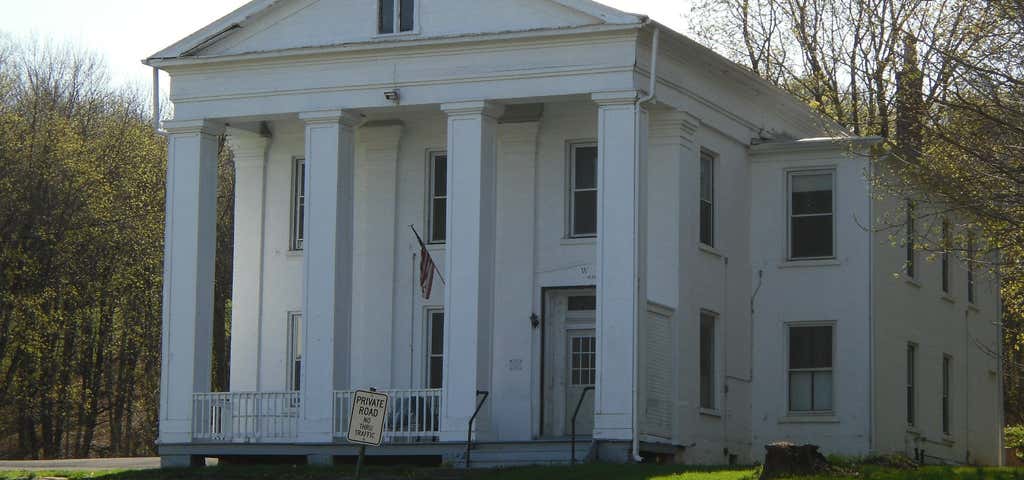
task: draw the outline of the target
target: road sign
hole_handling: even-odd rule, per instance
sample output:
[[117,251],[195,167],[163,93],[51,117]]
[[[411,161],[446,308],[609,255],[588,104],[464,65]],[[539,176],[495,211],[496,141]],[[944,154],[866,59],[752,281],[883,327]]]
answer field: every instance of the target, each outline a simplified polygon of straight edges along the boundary
[[388,409],[389,398],[387,394],[378,393],[370,391],[360,390],[355,393],[352,402],[352,407],[347,440],[351,443],[379,447],[383,441],[383,431],[385,419]]

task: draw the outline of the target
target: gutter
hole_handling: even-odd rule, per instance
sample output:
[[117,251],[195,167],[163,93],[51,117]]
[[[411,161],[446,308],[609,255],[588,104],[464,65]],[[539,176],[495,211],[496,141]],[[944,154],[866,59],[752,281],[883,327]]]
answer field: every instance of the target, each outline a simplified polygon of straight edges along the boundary
[[[640,447],[639,417],[639,399],[640,393],[638,388],[639,374],[639,328],[640,318],[633,324],[633,379],[632,383],[633,393],[632,424],[632,460],[638,463],[643,462],[643,458],[639,455]],[[652,38],[650,73],[650,83],[647,93],[642,97],[638,98],[634,107],[635,120],[634,122],[635,136],[640,137],[640,119],[641,109],[644,105],[654,101],[657,82],[657,63],[660,30],[655,23]],[[640,175],[647,175],[642,165],[638,161],[637,170],[638,168],[637,180],[638,184],[643,181]],[[641,143],[637,140],[635,155],[638,160],[641,154]],[[637,188],[637,206],[645,205],[638,196],[645,194]],[[646,294],[645,292],[642,299],[638,294],[638,303],[642,302],[645,306],[643,310],[646,312]],[[645,19],[644,25],[650,25],[654,23],[649,19]],[[643,292],[638,283],[638,293]],[[637,240],[641,232],[637,231]],[[637,248],[645,248],[639,244]],[[638,215],[646,213],[639,212]]]
[[168,133],[162,129],[161,118],[160,84],[160,69],[154,66],[152,69],[153,78],[152,79],[152,86],[153,90],[152,95],[153,119],[153,125],[154,130],[157,134],[166,137]]

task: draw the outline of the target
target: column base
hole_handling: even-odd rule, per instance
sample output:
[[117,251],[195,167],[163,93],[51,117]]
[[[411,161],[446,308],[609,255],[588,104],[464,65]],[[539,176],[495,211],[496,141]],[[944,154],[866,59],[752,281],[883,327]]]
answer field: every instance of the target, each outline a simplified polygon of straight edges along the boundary
[[186,468],[198,468],[206,466],[206,459],[204,456],[192,455],[162,455],[160,459],[161,468],[165,469]]

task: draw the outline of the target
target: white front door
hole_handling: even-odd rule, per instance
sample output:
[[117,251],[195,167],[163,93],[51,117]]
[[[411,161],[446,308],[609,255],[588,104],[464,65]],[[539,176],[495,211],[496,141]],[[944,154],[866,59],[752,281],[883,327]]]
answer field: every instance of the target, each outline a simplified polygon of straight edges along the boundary
[[566,411],[565,416],[567,423],[565,427],[566,432],[572,433],[574,414],[576,418],[575,431],[577,435],[592,435],[594,420],[594,392],[592,388],[596,382],[596,335],[593,329],[585,330],[569,330],[566,337],[568,342],[566,347],[567,359],[565,370],[566,395],[565,402]]

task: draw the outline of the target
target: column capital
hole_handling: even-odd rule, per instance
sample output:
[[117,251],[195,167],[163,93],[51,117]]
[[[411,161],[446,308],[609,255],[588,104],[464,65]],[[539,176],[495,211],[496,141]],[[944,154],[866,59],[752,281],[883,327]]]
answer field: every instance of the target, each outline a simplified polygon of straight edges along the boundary
[[692,142],[693,138],[701,124],[700,119],[686,112],[676,110],[654,112],[650,119],[649,128],[649,135],[652,142],[661,144],[668,143],[683,143]]
[[447,103],[441,105],[441,110],[446,113],[449,117],[458,116],[472,116],[481,115],[496,119],[500,117],[504,111],[504,105],[496,104],[492,102],[482,100],[480,101],[474,101]]
[[619,91],[597,92],[591,94],[591,100],[601,106],[628,105],[635,104],[640,97],[640,92],[636,90],[623,90]]
[[174,135],[202,134],[209,135],[219,135],[224,133],[225,127],[223,123],[214,121],[207,119],[198,119],[194,120],[170,120],[163,122],[164,128],[169,134]]
[[271,139],[257,133],[242,129],[229,127],[226,129],[227,137],[227,141],[234,155],[236,165],[241,166],[262,166],[265,160],[267,148]]
[[345,110],[324,110],[320,111],[302,112],[297,115],[306,125],[327,124],[340,124],[344,126],[353,128],[359,125],[363,120],[361,115]]

